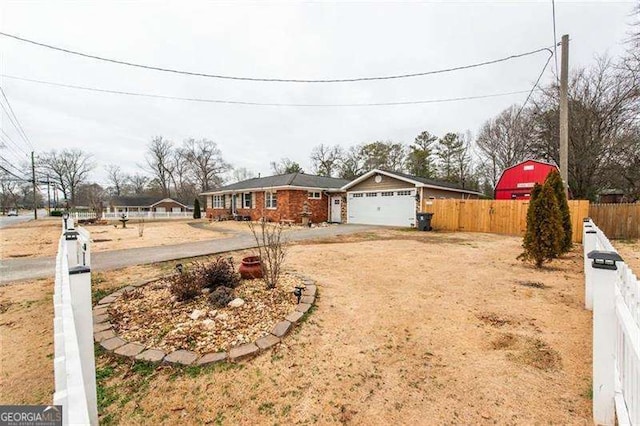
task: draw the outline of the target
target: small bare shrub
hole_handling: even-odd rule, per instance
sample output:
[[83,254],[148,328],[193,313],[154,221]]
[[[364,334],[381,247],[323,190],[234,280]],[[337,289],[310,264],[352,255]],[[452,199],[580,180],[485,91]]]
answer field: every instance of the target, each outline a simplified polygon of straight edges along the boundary
[[192,299],[201,294],[202,288],[202,282],[201,275],[198,268],[188,268],[169,277],[168,279],[170,292],[179,301],[186,301]]
[[143,297],[142,290],[141,288],[136,288],[136,289],[125,291],[122,294],[121,298],[124,300],[131,300],[138,299]]
[[234,289],[229,287],[220,286],[214,289],[209,295],[209,299],[212,305],[217,308],[221,308],[226,306],[235,298],[234,293]]
[[214,289],[221,286],[235,288],[240,282],[240,278],[239,274],[235,272],[233,261],[231,257],[228,258],[218,257],[215,260],[207,264],[198,264],[197,267],[202,280],[202,287],[207,288]]
[[144,223],[145,225],[144,219],[141,219],[139,222],[138,227],[138,231],[139,237],[143,237],[144,231]]
[[264,277],[268,289],[275,288],[279,279],[286,252],[282,235],[282,226],[268,224],[264,221],[260,221],[257,225],[251,222],[249,223],[249,227],[256,241]]

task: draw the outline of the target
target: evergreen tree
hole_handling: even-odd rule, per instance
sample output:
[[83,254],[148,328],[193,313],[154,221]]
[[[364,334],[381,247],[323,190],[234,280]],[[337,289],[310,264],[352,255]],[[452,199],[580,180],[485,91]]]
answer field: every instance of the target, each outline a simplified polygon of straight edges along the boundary
[[524,252],[518,258],[524,260],[532,260],[538,268],[542,267],[543,263],[557,257],[560,250],[563,232],[560,219],[560,213],[557,200],[552,188],[548,185],[541,186],[536,184],[531,193],[531,197],[527,215],[527,229],[523,241]]
[[427,131],[422,131],[415,139],[413,144],[409,148],[409,153],[407,154],[406,167],[408,172],[413,175],[428,178],[433,178],[436,174],[436,168],[433,157],[435,148],[434,150],[433,144],[439,139]]
[[201,217],[201,212],[199,200],[198,198],[195,198],[194,203],[193,219],[200,219]]
[[563,236],[561,242],[560,254],[568,253],[572,247],[572,226],[570,212],[565,190],[560,174],[554,170],[546,178],[544,185],[548,185],[552,188],[557,200],[560,213],[561,223],[563,230]]

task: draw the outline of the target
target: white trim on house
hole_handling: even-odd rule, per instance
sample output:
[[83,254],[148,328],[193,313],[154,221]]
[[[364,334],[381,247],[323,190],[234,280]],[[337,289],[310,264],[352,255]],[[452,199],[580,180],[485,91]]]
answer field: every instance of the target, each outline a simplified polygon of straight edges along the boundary
[[[465,193],[477,195],[483,195],[476,191],[454,188],[443,186],[423,183],[407,177],[395,174],[395,173],[377,169],[373,169],[356,179],[350,182],[341,188],[342,191],[355,192],[361,192],[359,191],[349,191],[350,188],[368,179],[372,176],[378,174],[383,175],[412,184],[417,188],[429,188],[443,190],[453,192]],[[372,191],[363,191],[367,193]]]

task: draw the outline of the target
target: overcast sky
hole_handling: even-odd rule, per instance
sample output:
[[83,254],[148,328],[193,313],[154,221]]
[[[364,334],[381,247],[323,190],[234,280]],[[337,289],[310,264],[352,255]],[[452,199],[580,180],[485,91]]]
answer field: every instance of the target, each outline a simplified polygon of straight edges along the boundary
[[[100,56],[144,64],[205,73],[268,78],[321,79],[413,73],[480,62],[553,45],[552,2],[236,2],[108,2],[46,1],[0,1],[0,30],[32,40]],[[321,143],[349,146],[380,139],[409,143],[424,129],[439,135],[451,131],[476,133],[484,121],[514,103],[522,103],[527,94],[435,104],[358,107],[277,107],[200,103],[87,92],[0,77],[0,83],[37,153],[63,148],[79,148],[93,154],[97,165],[91,178],[105,183],[104,165],[117,163],[127,172],[135,172],[144,161],[145,148],[152,137],[160,135],[177,143],[189,137],[216,140],[228,162],[264,175],[270,173],[269,162],[286,156],[310,170],[308,157],[312,147]],[[545,52],[495,65],[444,74],[399,80],[328,84],[265,83],[231,81],[164,73],[86,59],[0,37],[0,72],[5,75],[96,88],[175,96],[258,102],[312,104],[367,103],[453,98],[530,90],[548,57]],[[597,54],[621,55],[634,2],[557,2],[556,7],[557,35],[570,34],[570,68],[589,66]],[[31,151],[2,112],[1,128],[26,152]],[[11,144],[1,155],[17,163],[27,157]],[[552,61],[542,81],[549,82],[555,65]]]

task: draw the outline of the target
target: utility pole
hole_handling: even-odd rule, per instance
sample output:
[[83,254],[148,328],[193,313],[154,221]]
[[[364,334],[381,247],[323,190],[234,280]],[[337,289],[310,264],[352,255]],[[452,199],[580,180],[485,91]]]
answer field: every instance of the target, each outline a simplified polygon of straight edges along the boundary
[[48,174],[47,176],[47,188],[48,206],[48,213],[49,217],[51,213],[51,204],[50,185],[50,178]]
[[566,34],[562,36],[561,45],[560,101],[559,107],[560,111],[559,136],[560,172],[567,196],[568,198],[568,150],[569,128],[568,93],[568,85],[569,41],[569,35]]
[[34,153],[32,150],[31,154],[32,172],[33,191],[34,215],[34,219],[36,220],[38,219],[37,212],[37,200],[36,187],[35,166]]

